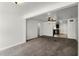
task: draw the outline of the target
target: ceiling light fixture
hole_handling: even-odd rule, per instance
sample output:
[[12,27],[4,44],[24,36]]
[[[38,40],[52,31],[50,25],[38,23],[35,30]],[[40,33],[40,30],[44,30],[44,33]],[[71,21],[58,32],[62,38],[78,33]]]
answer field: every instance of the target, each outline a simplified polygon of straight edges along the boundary
[[51,19],[50,15],[48,18],[48,21],[54,21],[52,22],[57,21],[52,18],[53,19]]
[[48,18],[48,22],[49,24],[56,23],[56,19],[55,21],[54,18],[53,19],[50,15]]
[[20,4],[24,2],[22,2],[13,2],[16,4]]

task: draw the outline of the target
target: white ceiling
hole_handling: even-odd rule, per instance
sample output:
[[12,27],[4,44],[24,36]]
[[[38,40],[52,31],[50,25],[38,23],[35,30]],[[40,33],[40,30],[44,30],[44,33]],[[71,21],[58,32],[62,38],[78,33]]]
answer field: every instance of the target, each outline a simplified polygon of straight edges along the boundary
[[[49,2],[24,2],[20,4],[17,5],[13,2],[0,2],[0,10],[9,12],[13,11],[17,11],[18,10],[20,14],[25,15],[23,14],[28,14],[35,11],[44,7],[52,4],[56,4],[57,2],[56,3],[54,2],[55,3]],[[1,10],[1,8],[2,8],[2,9]]]
[[[38,16],[36,17],[34,18],[36,19],[47,20],[44,18],[48,16],[46,13],[50,11],[54,11],[59,8],[62,7],[73,4],[75,3],[73,3],[69,2],[71,3],[67,2],[68,3],[62,2],[25,2],[21,4],[17,5],[12,2],[0,2],[0,12],[1,10],[2,14],[5,14],[7,11],[7,14],[13,14],[11,13],[16,14],[25,19],[34,17],[34,16]],[[43,15],[39,16],[37,15],[41,15],[39,14],[45,14]],[[49,13],[54,14],[52,12]],[[57,13],[60,14],[60,12]],[[74,11],[73,9],[72,12]],[[73,14],[75,14],[74,12]],[[63,10],[63,12],[64,12],[64,11]]]
[[73,6],[71,7],[70,7],[58,10],[54,11],[52,11],[39,15],[35,17],[30,18],[30,19],[35,20],[47,21],[48,19],[48,14],[49,12],[51,17],[56,17],[56,20],[60,20],[67,19],[72,17],[77,18],[78,16],[78,6]]
[[[27,18],[32,17],[32,13],[34,16],[34,13],[38,12],[40,10],[41,13],[41,9],[45,8],[51,5],[57,4],[59,2],[23,2],[25,3],[21,4],[21,6],[20,10],[22,15],[25,15],[22,17]],[[27,15],[28,15],[28,16],[27,17]]]
[[58,3],[56,2],[23,2],[25,3],[21,4],[21,7],[22,13],[26,11],[26,13],[30,13],[37,10],[47,6],[50,5]]
[[[39,15],[42,14],[52,11],[55,11],[56,9],[65,8],[69,6],[69,5],[74,6],[72,5],[76,3],[72,2],[27,2],[29,3],[26,2],[22,4],[21,5],[20,12],[24,19],[25,18],[26,19],[34,17]],[[46,14],[46,16],[47,16],[47,15]],[[41,18],[42,18],[42,17],[41,16]]]

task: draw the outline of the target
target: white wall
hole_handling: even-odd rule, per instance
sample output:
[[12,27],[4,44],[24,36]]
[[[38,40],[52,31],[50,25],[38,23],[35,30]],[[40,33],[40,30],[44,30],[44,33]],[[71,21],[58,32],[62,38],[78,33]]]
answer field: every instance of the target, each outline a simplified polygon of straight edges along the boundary
[[60,26],[60,33],[65,34],[67,34],[67,23],[61,23]]
[[6,48],[8,48],[15,45],[25,42],[25,28],[26,24],[25,26],[25,20],[21,17],[19,13],[19,9],[17,8],[14,7],[16,6],[11,6],[10,3],[0,3],[0,50],[2,50]]
[[43,25],[42,32],[43,30],[42,35],[51,36],[53,36],[53,28],[54,28],[56,23],[55,22],[51,23],[53,22],[48,23],[50,22],[43,22],[43,23],[42,27]]
[[44,31],[43,30],[43,22],[41,20],[40,25],[40,36],[42,36]]

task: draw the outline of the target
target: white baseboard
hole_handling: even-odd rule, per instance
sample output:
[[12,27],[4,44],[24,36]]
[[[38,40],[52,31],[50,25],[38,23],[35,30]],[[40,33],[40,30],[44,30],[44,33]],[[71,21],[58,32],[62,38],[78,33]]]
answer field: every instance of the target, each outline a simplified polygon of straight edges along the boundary
[[0,51],[1,51],[5,50],[18,45],[25,43],[25,40],[24,42],[20,42],[13,45],[7,46],[9,47],[1,48]]

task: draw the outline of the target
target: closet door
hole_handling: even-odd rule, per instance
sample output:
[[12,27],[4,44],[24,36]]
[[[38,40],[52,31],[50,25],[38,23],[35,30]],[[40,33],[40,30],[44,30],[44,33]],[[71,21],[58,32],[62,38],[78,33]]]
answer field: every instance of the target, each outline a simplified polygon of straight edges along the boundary
[[78,37],[76,35],[77,23],[76,19],[72,18],[73,19],[68,19],[68,38],[76,39]]
[[34,21],[30,20],[27,22],[27,40],[38,37],[38,22],[33,20]]

